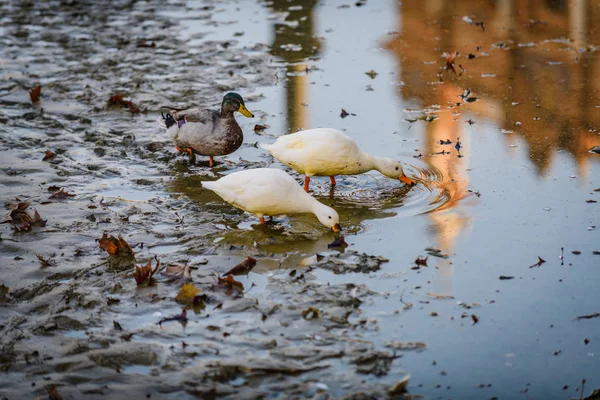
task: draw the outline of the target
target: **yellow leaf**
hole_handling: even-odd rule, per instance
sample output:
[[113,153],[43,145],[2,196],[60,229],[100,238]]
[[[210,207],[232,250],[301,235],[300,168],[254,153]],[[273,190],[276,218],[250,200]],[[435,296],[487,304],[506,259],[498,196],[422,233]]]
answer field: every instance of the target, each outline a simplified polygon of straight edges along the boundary
[[178,302],[184,304],[190,304],[198,293],[201,291],[195,287],[191,282],[187,284],[183,285],[175,299]]

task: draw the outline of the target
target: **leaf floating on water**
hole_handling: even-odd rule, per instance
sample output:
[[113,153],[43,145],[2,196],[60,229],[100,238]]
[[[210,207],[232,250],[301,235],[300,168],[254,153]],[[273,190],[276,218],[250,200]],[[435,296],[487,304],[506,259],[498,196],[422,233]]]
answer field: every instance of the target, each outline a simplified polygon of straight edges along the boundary
[[586,203],[597,203],[597,201],[592,199],[588,199],[587,201],[586,199]]
[[191,272],[191,268],[188,266],[181,266],[171,265],[166,267],[165,271],[161,274],[170,278],[179,279],[186,281],[190,281],[192,279]]
[[4,300],[6,296],[11,290],[11,288],[4,285],[5,284],[0,284],[0,302]]
[[348,246],[348,245],[343,235],[339,236],[341,237],[336,238],[333,242],[328,244],[328,248],[337,248],[339,247],[344,248]]
[[178,321],[182,323],[184,327],[188,320],[187,317],[187,310],[183,309],[181,313],[177,315],[163,318],[156,324],[158,325],[162,325],[162,323],[170,321]]
[[45,259],[42,255],[38,254],[36,254],[36,256],[40,262],[41,263],[41,267],[48,267],[55,266],[55,264],[53,260],[49,259]]
[[302,316],[305,320],[309,320],[316,319],[320,318],[320,313],[319,309],[312,307],[310,307],[302,311]]
[[75,194],[69,193],[64,190],[65,189],[60,189],[62,190],[53,193],[49,198],[50,199],[56,199],[60,200],[75,196]]
[[237,265],[232,268],[224,274],[223,275],[223,276],[232,275],[246,275],[256,266],[257,260],[252,257],[248,256],[244,261]]
[[473,323],[473,325],[477,324],[479,321],[479,317],[478,317],[474,314],[471,315],[471,316]]
[[29,92],[30,98],[32,103],[36,103],[39,102],[40,97],[41,93],[41,85],[37,85],[37,86],[30,90]]
[[50,150],[47,150],[45,153],[44,157],[43,157],[42,161],[46,161],[50,160],[55,157],[56,154]]
[[132,249],[127,242],[123,239],[120,234],[117,239],[113,236],[108,236],[105,232],[102,238],[98,240],[99,246],[107,252],[110,256],[134,257],[134,253]]
[[378,74],[377,72],[371,69],[371,70],[366,72],[364,73],[372,79],[374,79]]
[[222,277],[218,277],[218,283],[226,288],[235,289],[241,292],[245,289],[244,288],[242,283],[237,281],[233,278],[233,275],[228,275],[227,277],[223,278]]
[[268,125],[264,125],[256,124],[254,127],[254,132],[259,135],[269,127]]
[[136,281],[137,285],[139,285],[146,281],[151,279],[158,269],[160,264],[159,258],[155,256],[156,261],[156,265],[154,269],[152,267],[152,260],[149,260],[147,264],[143,266],[135,266],[134,278]]
[[592,313],[594,314],[591,314],[579,316],[576,317],[575,320],[590,319],[591,319],[595,318],[600,317],[600,313],[596,312]]
[[182,286],[178,294],[175,298],[175,302],[176,301],[182,304],[187,305],[191,304],[196,296],[200,293],[200,289],[196,288],[192,283],[187,283]]
[[124,100],[125,94],[123,93],[117,93],[113,95],[112,95],[109,100],[109,104],[118,105],[122,106],[126,108],[133,114],[141,113],[142,112],[146,112],[146,109],[142,110],[134,103],[132,101]]
[[537,267],[539,268],[542,264],[546,262],[545,260],[538,256],[538,262],[528,267],[530,268]]
[[415,259],[415,264],[421,266],[427,266],[428,257],[423,258],[419,256],[418,256],[416,260]]
[[430,293],[426,293],[427,296],[432,297],[438,299],[454,299],[454,296],[450,295],[439,294],[428,292]]
[[348,113],[345,109],[341,109],[340,117],[343,119],[344,118],[345,118],[350,115],[355,116],[357,115],[354,113]]
[[54,185],[52,186],[50,186],[47,188],[48,192],[55,192],[60,190],[61,188],[61,187]]
[[501,280],[510,280],[515,278],[512,276],[504,276],[502,275],[498,278]]
[[445,52],[441,55],[444,59],[445,64],[443,68],[445,70],[450,70],[456,74],[454,75],[457,75],[456,71],[454,67],[455,60],[459,53],[455,51],[456,52],[448,53]]

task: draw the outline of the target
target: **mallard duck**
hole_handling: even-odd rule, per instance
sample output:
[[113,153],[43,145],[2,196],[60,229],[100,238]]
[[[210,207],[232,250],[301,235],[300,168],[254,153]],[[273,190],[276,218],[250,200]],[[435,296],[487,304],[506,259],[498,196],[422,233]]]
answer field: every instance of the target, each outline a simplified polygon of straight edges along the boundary
[[270,152],[276,159],[290,167],[299,173],[305,174],[304,188],[308,193],[311,176],[329,176],[332,186],[336,185],[335,175],[348,175],[361,174],[371,170],[375,170],[392,179],[397,179],[411,186],[416,183],[405,175],[400,162],[388,158],[373,156],[360,150],[355,141],[343,132],[339,130],[326,128],[316,128],[302,131],[280,137],[272,144],[260,144],[260,146]]
[[209,166],[213,167],[213,156],[217,156],[231,154],[239,148],[243,141],[243,132],[234,117],[234,112],[237,111],[250,118],[255,117],[245,106],[244,101],[238,93],[227,93],[223,98],[220,112],[211,110],[197,108],[183,109],[177,109],[169,107],[164,107],[171,111],[165,115],[162,114],[162,124],[167,128],[167,132],[173,137],[178,151],[186,151],[190,156],[190,162],[195,163],[195,154],[209,156]]
[[321,223],[336,232],[341,230],[338,213],[332,208],[321,203],[305,192],[298,184],[294,178],[284,171],[278,169],[262,168],[234,172],[215,181],[202,181],[202,187],[213,191],[227,202],[238,208],[258,216],[261,224],[265,223],[264,216],[273,216],[286,214],[313,213]]

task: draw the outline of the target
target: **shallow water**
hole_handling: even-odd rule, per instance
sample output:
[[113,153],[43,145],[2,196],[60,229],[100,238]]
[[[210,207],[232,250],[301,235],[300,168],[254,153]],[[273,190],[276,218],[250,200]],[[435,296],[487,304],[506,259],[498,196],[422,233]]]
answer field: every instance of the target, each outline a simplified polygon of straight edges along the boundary
[[[53,383],[64,398],[113,398],[151,394],[153,398],[207,397],[330,398],[365,392],[379,398],[406,373],[412,375],[407,391],[427,398],[580,398],[581,379],[587,379],[584,395],[599,387],[600,318],[574,320],[598,311],[600,231],[599,193],[600,156],[588,150],[600,144],[599,37],[593,23],[600,14],[600,8],[593,2],[392,2],[241,1],[237,2],[115,3],[111,9],[92,3],[6,3],[0,25],[3,36],[0,49],[0,153],[3,202],[30,201],[48,223],[29,232],[15,232],[9,223],[2,226],[0,281],[12,290],[0,308],[3,354],[0,393],[8,398],[45,396],[44,386]],[[274,224],[260,226],[255,218],[231,207],[199,184],[239,169],[282,166],[253,144],[272,141],[279,135],[317,126],[344,129],[366,152],[402,160],[420,184],[410,189],[375,172],[340,178],[332,193],[327,177],[310,181],[315,197],[338,210],[349,247],[342,251],[327,247],[336,238],[309,215],[277,217]],[[256,118],[236,117],[245,134],[245,146],[209,169],[205,159],[191,167],[156,125],[161,104],[217,106],[224,91],[239,91]],[[96,242],[103,234],[122,235],[134,248],[137,266],[158,255],[162,264],[191,265],[194,284],[210,297],[205,309],[188,309],[188,324],[156,322],[182,311],[174,299],[182,284],[159,277],[153,285],[136,287],[130,264],[123,271],[109,261]],[[246,287],[242,296],[221,291],[215,278],[250,255],[259,261],[250,275],[236,278]],[[148,111],[137,116],[106,102],[119,91]],[[424,351],[397,351],[403,358],[389,359],[391,340],[426,343]],[[358,266],[353,252],[388,258],[376,268]],[[48,202],[50,185],[58,185],[77,196]],[[43,89],[40,105],[31,105],[27,91],[40,82]],[[442,53],[458,51],[453,71],[446,68]],[[311,306],[322,314],[314,321],[301,316]],[[53,260],[55,266],[41,268],[36,253]],[[40,161],[49,148],[58,155],[48,162]],[[428,257],[427,266],[416,269],[415,258]],[[262,134],[252,131],[256,123],[270,126]],[[369,354],[374,362],[356,361]],[[534,269],[539,256],[547,262]],[[341,109],[354,114],[340,118]]]

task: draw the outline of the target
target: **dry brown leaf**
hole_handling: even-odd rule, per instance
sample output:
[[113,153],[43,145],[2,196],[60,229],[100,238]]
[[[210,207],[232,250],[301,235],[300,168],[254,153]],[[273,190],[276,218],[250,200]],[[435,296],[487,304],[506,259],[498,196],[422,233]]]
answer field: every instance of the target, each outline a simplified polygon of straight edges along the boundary
[[36,103],[40,101],[39,100],[41,93],[41,85],[37,85],[37,86],[30,90],[29,93],[32,103]]
[[415,261],[415,263],[416,265],[427,266],[427,263],[428,257],[423,258],[419,256]]
[[0,300],[4,299],[7,294],[11,291],[11,288],[7,286],[3,285],[5,284],[0,284]]
[[227,288],[238,289],[236,290],[243,291],[244,289],[243,284],[240,282],[236,281],[233,277],[233,275],[228,275],[226,278],[218,277],[218,282],[219,284],[224,286]]
[[426,295],[437,299],[454,299],[454,296],[441,294],[431,293],[426,293]]
[[108,236],[105,232],[102,238],[98,240],[100,247],[106,251],[109,255],[114,256],[129,257],[133,257],[134,253],[132,249],[126,241],[119,235],[117,239],[113,236]]
[[178,294],[175,299],[179,303],[187,305],[191,304],[198,293],[201,291],[191,283],[187,283],[182,286]]
[[53,193],[49,198],[50,199],[60,199],[58,200],[64,199],[75,196],[75,194],[69,193],[67,192],[63,189]]
[[152,267],[152,260],[149,260],[147,264],[143,266],[135,266],[134,279],[136,280],[137,286],[144,282],[150,279],[155,274],[159,267],[160,263],[158,257],[155,257],[156,261],[156,265],[154,269]]
[[534,264],[529,266],[529,268],[537,267],[539,268],[542,264],[546,262],[545,260],[538,256],[538,262]]
[[264,125],[256,124],[254,127],[254,131],[256,134],[260,134],[264,131],[270,127],[268,125]]
[[53,266],[56,264],[50,259],[45,259],[42,255],[36,254],[36,255],[39,260],[41,264],[41,267],[48,267]]
[[165,271],[162,272],[162,274],[170,278],[174,278],[183,280],[188,281],[192,279],[191,272],[191,268],[188,266],[183,266],[171,265],[166,267]]
[[223,276],[232,275],[247,275],[256,265],[256,261],[257,260],[252,257],[248,256],[243,262],[235,266],[225,273]]
[[62,398],[58,392],[55,385],[51,385],[46,387],[46,390],[48,394],[49,398],[49,400],[62,400]]
[[44,157],[43,157],[42,161],[46,161],[50,160],[55,157],[56,154],[50,150],[47,150],[45,153]]
[[302,317],[307,320],[317,319],[320,318],[320,313],[319,309],[312,307],[310,307],[302,311]]

